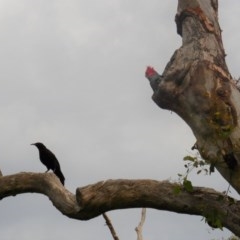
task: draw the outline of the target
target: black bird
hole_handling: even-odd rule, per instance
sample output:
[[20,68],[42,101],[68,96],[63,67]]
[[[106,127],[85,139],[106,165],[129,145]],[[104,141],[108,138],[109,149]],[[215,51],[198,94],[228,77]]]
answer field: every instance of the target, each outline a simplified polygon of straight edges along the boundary
[[39,152],[39,156],[40,160],[47,168],[47,172],[51,169],[60,180],[63,185],[64,185],[65,178],[62,172],[61,171],[60,165],[55,155],[48,149],[47,149],[43,143],[37,142],[30,145],[34,145],[38,148]]

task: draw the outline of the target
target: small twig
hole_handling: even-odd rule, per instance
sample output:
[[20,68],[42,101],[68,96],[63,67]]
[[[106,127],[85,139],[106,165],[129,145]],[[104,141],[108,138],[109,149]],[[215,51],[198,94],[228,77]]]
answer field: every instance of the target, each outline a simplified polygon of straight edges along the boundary
[[108,227],[111,233],[114,240],[119,240],[119,239],[113,226],[110,219],[109,218],[106,213],[104,213],[102,214],[106,222],[106,224]]
[[146,208],[142,208],[141,219],[139,224],[135,229],[135,230],[137,233],[137,240],[143,240],[142,232],[144,223],[146,218]]
[[227,196],[230,191],[230,189],[231,185],[229,183],[226,193]]

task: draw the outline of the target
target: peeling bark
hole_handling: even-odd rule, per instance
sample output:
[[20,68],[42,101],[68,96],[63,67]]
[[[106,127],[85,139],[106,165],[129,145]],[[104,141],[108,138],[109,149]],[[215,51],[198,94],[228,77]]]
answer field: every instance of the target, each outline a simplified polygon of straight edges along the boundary
[[144,180],[123,180],[125,179],[103,181],[83,187],[77,188],[76,194],[71,193],[62,185],[57,177],[52,173],[21,173],[17,174],[0,177],[0,199],[24,193],[40,193],[46,195],[58,210],[68,217],[80,220],[88,220],[111,210],[131,208],[152,208],[160,210],[165,210],[174,212],[194,215],[205,216],[216,212],[223,226],[227,228],[235,234],[240,236],[240,214],[240,202],[229,198],[223,194],[211,189],[199,187],[194,187],[192,192],[188,192],[183,189],[176,194],[175,187],[182,188],[177,184],[166,181]]
[[[182,45],[173,55],[162,74],[150,82],[154,92],[152,98],[159,107],[173,111],[179,115],[190,127],[197,140],[195,145],[203,158],[208,162],[215,166],[225,179],[240,193],[240,120],[239,122],[240,110],[239,106],[240,100],[240,93],[228,70],[225,60],[225,54],[222,42],[221,31],[218,21],[218,0],[179,0],[178,5],[178,9],[175,20],[177,25],[177,33],[182,36]],[[150,79],[149,75],[146,72],[146,76]]]

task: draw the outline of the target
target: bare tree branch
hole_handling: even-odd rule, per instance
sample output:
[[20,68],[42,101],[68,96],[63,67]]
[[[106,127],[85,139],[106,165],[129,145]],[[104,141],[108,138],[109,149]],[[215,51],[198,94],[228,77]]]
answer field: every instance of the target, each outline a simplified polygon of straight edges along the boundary
[[[46,195],[57,209],[67,216],[71,218],[82,220],[88,220],[98,216],[110,210],[132,208],[150,208],[194,215],[205,216],[211,212],[218,213],[219,219],[223,226],[227,228],[235,234],[240,236],[240,202],[230,199],[223,194],[212,189],[199,187],[194,187],[192,192],[188,192],[175,183],[171,183],[167,181],[143,180],[107,180],[83,187],[77,189],[75,195],[64,188],[57,177],[52,173],[20,173],[11,175],[0,177],[0,199],[24,193],[40,193]],[[175,190],[176,188],[181,189],[177,194]]]
[[142,231],[143,231],[143,227],[146,217],[146,208],[142,208],[141,217],[140,223],[139,224],[135,229],[135,230],[137,233],[137,240],[143,240]]
[[119,239],[114,228],[110,219],[105,212],[104,214],[103,212],[103,216],[106,222],[106,224],[108,227],[114,240],[119,240]]

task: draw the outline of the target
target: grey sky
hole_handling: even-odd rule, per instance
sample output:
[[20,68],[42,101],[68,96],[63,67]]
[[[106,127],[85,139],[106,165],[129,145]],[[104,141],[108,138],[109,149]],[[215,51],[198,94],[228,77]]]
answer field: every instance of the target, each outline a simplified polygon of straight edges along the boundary
[[[106,179],[125,178],[177,179],[177,173],[184,172],[182,157],[188,154],[194,142],[194,138],[188,126],[175,114],[158,108],[151,100],[152,91],[144,75],[146,65],[152,65],[161,73],[173,53],[181,44],[181,39],[176,33],[174,18],[178,1],[108,0],[47,0],[38,1],[26,0],[0,0],[0,107],[1,117],[0,121],[1,135],[0,141],[1,153],[0,167],[5,175],[24,171],[43,172],[46,168],[39,162],[36,148],[29,145],[33,142],[41,141],[55,153],[61,164],[66,180],[66,187],[74,193],[77,186],[82,186]],[[17,197],[4,199],[0,203],[0,224],[1,240],[22,239],[48,240],[81,239],[88,240],[97,239],[112,239],[102,217],[85,222],[68,219],[56,210],[46,197],[36,194],[26,194]],[[230,235],[229,231],[213,231],[199,218],[148,209],[146,223],[144,229],[144,237],[149,240],[166,239],[212,239]],[[220,0],[220,23],[223,30],[223,39],[229,68],[233,76],[239,77],[239,37],[238,29],[240,2],[236,0],[226,1]],[[135,228],[138,223],[141,209],[109,212],[121,240],[136,239]],[[224,192],[229,185],[215,172],[211,177],[192,175],[193,184],[212,187]]]

